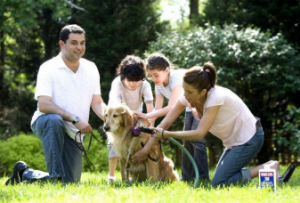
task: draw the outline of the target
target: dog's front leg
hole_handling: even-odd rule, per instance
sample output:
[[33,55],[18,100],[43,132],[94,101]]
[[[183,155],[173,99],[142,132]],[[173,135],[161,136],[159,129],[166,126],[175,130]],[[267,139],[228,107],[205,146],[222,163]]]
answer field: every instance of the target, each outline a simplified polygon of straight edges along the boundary
[[123,182],[127,180],[128,180],[128,172],[126,168],[125,169],[126,160],[124,159],[120,159],[120,167],[122,180]]
[[147,179],[150,179],[152,181],[156,181],[159,177],[159,172],[160,174],[159,169],[160,171],[158,162],[148,159],[147,158],[146,165]]

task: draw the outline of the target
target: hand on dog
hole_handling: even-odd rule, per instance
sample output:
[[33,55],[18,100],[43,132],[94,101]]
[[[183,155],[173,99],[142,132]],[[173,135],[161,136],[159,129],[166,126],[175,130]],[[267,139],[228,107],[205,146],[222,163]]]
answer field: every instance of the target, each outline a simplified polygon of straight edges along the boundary
[[148,119],[148,118],[147,114],[146,114],[136,111],[133,112],[140,118],[144,119]]
[[145,160],[146,162],[147,157],[147,153],[142,149],[140,150],[133,155],[131,159],[133,163],[137,165],[143,163]]
[[78,130],[83,134],[87,134],[92,132],[92,128],[90,124],[85,122],[81,120],[79,120],[75,125]]

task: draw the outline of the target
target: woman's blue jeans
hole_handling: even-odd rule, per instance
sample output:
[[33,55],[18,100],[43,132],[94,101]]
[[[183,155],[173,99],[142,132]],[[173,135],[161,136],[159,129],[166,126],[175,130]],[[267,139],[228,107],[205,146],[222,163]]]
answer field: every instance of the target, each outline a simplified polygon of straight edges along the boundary
[[67,135],[63,121],[62,117],[58,115],[54,114],[47,114],[39,117],[31,126],[34,133],[38,138],[42,140],[45,159],[47,167],[48,173],[36,170],[30,169],[25,170],[22,176],[22,181],[28,181],[56,179],[62,179],[62,181],[66,183],[73,182],[79,182],[81,177],[83,162],[83,153],[76,145],[75,141]]
[[[187,140],[183,140],[184,147],[186,148],[194,159],[195,162],[198,168],[200,178],[203,179],[209,179],[209,174],[207,154],[205,142],[205,138],[202,140],[197,140],[191,141]],[[184,181],[190,181],[194,180],[195,176],[195,173],[194,168],[191,162],[185,153],[182,153],[182,165],[181,169],[182,169],[181,179]],[[191,112],[186,110],[185,115],[184,131],[192,130],[197,129],[197,128],[199,124],[200,120],[195,119]]]
[[[224,186],[233,184],[238,183],[248,183],[251,179],[250,169],[243,169],[256,155],[260,150],[264,142],[264,132],[262,127],[259,126],[255,134],[249,141],[242,145],[232,147],[231,149],[225,149],[218,163],[214,176],[212,180],[212,184],[214,187],[219,186]],[[258,122],[260,126],[260,121],[258,118]]]

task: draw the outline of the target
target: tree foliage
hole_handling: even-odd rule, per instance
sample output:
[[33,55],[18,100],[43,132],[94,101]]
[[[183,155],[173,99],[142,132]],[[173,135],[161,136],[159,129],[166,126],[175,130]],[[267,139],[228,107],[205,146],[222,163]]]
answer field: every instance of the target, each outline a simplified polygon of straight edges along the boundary
[[[111,80],[115,77],[115,70],[122,58],[129,54],[137,54],[142,53],[148,47],[148,42],[156,38],[155,32],[162,30],[162,24],[158,23],[158,15],[156,11],[156,0],[142,0],[144,1],[130,0],[99,1],[93,0],[76,0],[70,1],[62,0],[58,1],[54,0],[31,1],[27,0],[22,1],[12,0],[0,1],[0,11],[1,51],[0,78],[1,85],[0,90],[0,134],[7,136],[11,136],[17,131],[30,132],[30,123],[31,117],[36,108],[36,101],[33,100],[35,81],[39,67],[44,61],[49,59],[58,54],[59,50],[58,41],[58,37],[60,29],[67,24],[75,23],[80,25],[86,30],[87,46],[86,54],[84,57],[95,62],[99,69],[101,77],[102,96],[107,103]],[[92,121],[93,126],[98,127],[99,119],[94,118]]]
[[54,0],[31,1],[27,0],[22,1],[12,0],[0,1],[0,29],[1,37],[0,41],[1,45],[0,82],[2,84],[0,88],[0,134],[7,136],[13,135],[18,131],[28,132],[30,129],[30,123],[31,117],[36,107],[36,103],[33,99],[35,80],[39,66],[45,59],[49,59],[59,49],[53,47],[57,47],[58,35],[60,29],[66,23],[67,17],[71,12],[72,9],[63,1],[58,2]]
[[[156,0],[126,0],[128,1],[120,0],[109,1],[101,0],[82,0],[80,4],[78,4],[85,8],[87,12],[76,11],[73,16],[73,21],[83,26],[87,34],[87,52],[85,57],[95,62],[100,72],[103,97],[107,101],[110,88],[111,82],[116,75],[116,69],[121,60],[130,54],[141,55],[148,46],[148,42],[154,40],[156,36],[155,32],[162,32],[162,24],[159,23],[159,17],[156,11],[158,9],[155,4]],[[92,24],[91,19],[93,19]]]
[[264,148],[261,152],[265,154],[259,158],[261,162],[267,160],[272,154],[272,138],[274,135],[274,126],[278,129],[282,128],[282,123],[278,125],[277,120],[283,119],[283,112],[288,105],[297,103],[297,95],[300,89],[300,74],[299,63],[300,58],[297,52],[285,39],[280,33],[274,36],[254,28],[238,29],[238,25],[225,25],[223,29],[219,26],[208,25],[203,28],[194,28],[188,31],[160,34],[157,40],[151,44],[148,53],[155,51],[163,52],[173,62],[181,68],[189,68],[196,65],[202,65],[207,61],[212,61],[218,69],[218,84],[229,88],[235,92],[243,99],[255,116],[261,117],[266,136]]
[[300,151],[300,144],[299,146],[300,140],[300,108],[296,108],[296,107],[292,105],[288,105],[286,111],[282,112],[284,113],[283,118],[282,120],[278,120],[278,123],[281,123],[283,126],[283,128],[279,129],[276,130],[276,137],[274,138],[280,147],[289,149],[291,152],[295,153],[299,153]]
[[266,0],[210,0],[205,3],[204,15],[201,16],[201,24],[203,25],[208,22],[221,25],[234,23],[244,27],[251,25],[255,25],[255,26],[260,28],[264,31],[270,31],[274,36],[279,32],[283,33],[283,34],[289,42],[298,46],[299,48],[300,42],[300,23],[299,25],[300,17],[300,0],[286,0],[288,1],[274,0],[270,1]]

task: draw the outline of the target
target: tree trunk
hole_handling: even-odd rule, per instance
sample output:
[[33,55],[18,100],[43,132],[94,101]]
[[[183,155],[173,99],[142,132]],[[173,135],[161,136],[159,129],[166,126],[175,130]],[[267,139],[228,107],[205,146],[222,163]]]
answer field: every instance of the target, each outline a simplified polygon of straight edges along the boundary
[[0,53],[1,57],[0,61],[1,60],[0,66],[3,66],[4,68],[5,59],[4,54],[5,56],[4,43],[4,34],[2,30],[0,32],[1,48],[1,52]]
[[195,25],[193,24],[197,24],[197,19],[199,15],[199,4],[198,0],[190,0],[190,13],[189,17],[190,21],[190,24]]
[[[0,103],[0,118],[3,118],[4,110],[4,104],[2,103],[4,100],[4,86],[3,88],[4,80],[4,66],[5,60],[4,53],[5,55],[4,44],[4,34],[2,30],[0,32],[1,47],[0,56],[1,54],[0,71]],[[0,119],[0,129],[2,124]]]

